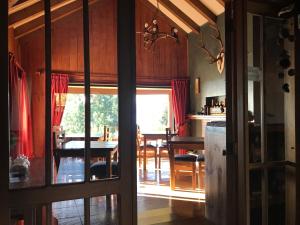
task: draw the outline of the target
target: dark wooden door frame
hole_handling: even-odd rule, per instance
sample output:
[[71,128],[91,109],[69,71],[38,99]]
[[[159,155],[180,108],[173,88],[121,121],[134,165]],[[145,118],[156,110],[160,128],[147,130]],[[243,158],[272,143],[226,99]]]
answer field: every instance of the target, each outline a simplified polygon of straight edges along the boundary
[[[296,162],[299,162],[300,162],[300,150],[299,152],[300,146],[300,106],[299,102],[300,96],[300,76],[299,78],[300,72],[300,2],[297,0],[295,2],[296,12],[297,12],[295,16],[294,15],[295,37],[295,67],[296,71],[295,82],[295,119],[296,135],[295,133],[296,141],[296,147],[295,145],[296,153]],[[295,224],[299,224],[300,222],[300,171],[300,164],[296,163],[296,215],[296,219]]]
[[[248,136],[247,122],[248,118],[247,111],[247,0],[225,0],[226,46],[226,85],[227,107],[227,174],[230,178],[227,181],[227,225],[232,224],[236,225],[243,224],[249,224],[250,220],[249,197],[249,182],[247,166]],[[300,26],[299,22],[300,10],[300,1],[296,1],[296,14],[294,19],[295,23],[295,67],[296,71],[295,84],[295,104],[296,150],[300,145],[300,106],[299,102],[300,96],[300,77],[298,76],[300,72]],[[298,224],[300,220],[300,193],[300,181],[299,164],[287,163],[286,166],[296,166],[296,220],[294,224]],[[300,151],[296,151],[296,162],[300,161]]]
[[247,17],[246,19],[247,5],[246,0],[225,0],[225,29],[226,49],[225,53],[226,63],[226,99],[227,103],[226,122],[227,156],[226,160],[227,164],[227,203],[226,207],[227,211],[227,216],[226,220],[228,225],[232,225],[247,224],[248,219],[247,210],[247,182],[248,182],[246,170],[247,132],[246,126],[247,116],[247,85],[246,81],[247,69]]
[[9,224],[9,209],[7,208],[8,202],[8,196],[6,195],[8,188],[9,159],[9,155],[8,151],[9,147],[9,124],[8,89],[8,35],[8,1],[0,1],[0,29],[1,33],[0,38],[0,69],[2,76],[0,76],[1,90],[1,96],[0,94],[1,102],[3,107],[0,113],[0,122],[1,126],[0,133],[2,149],[4,149],[0,153],[1,164],[0,165],[0,191],[1,195],[0,214],[1,223],[5,224]]
[[[1,32],[0,51],[0,69],[1,73],[0,80],[2,92],[0,96],[2,107],[0,118],[1,129],[0,130],[1,137],[0,166],[0,196],[1,200],[0,209],[0,216],[1,224],[9,224],[10,218],[9,208],[24,208],[31,205],[36,206],[43,204],[49,206],[52,202],[82,198],[85,198],[85,213],[89,216],[89,198],[109,194],[117,194],[120,225],[137,225],[136,192],[136,145],[135,141],[136,131],[135,92],[136,87],[135,68],[135,0],[118,0],[117,9],[117,20],[118,25],[117,32],[118,36],[117,40],[118,48],[119,114],[119,126],[120,172],[120,179],[91,182],[86,178],[84,182],[78,183],[59,185],[51,185],[51,170],[47,168],[46,173],[47,175],[45,187],[39,188],[32,188],[17,190],[9,190],[9,112],[8,89],[8,1],[0,1],[0,28]],[[51,59],[51,43],[50,0],[45,0],[45,20],[46,24],[45,31],[46,39],[45,37],[46,72],[47,76],[46,83],[47,90],[50,91]],[[89,88],[89,49],[84,50],[85,68],[85,85]],[[51,137],[51,131],[48,129],[51,127],[50,112],[46,113],[46,132],[47,138],[46,149],[50,149]],[[84,25],[88,25],[88,8],[87,0],[83,0]],[[45,165],[51,165],[51,155],[47,153]],[[84,37],[84,47],[88,49],[88,33]],[[86,109],[89,117],[89,102],[87,102]],[[46,95],[46,100],[49,104],[50,95]],[[84,26],[85,32],[88,32],[88,26]],[[86,129],[86,134],[89,134],[89,125]],[[89,95],[89,90],[86,90],[85,94]],[[84,221],[89,223],[89,218]],[[85,121],[89,123],[89,118]],[[51,212],[46,214],[51,216]],[[89,171],[84,173],[88,175]]]

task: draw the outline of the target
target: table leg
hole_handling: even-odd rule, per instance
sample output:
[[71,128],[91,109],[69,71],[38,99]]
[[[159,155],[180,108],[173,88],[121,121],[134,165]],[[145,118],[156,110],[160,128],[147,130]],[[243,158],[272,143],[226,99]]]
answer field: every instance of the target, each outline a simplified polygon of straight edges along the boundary
[[[106,176],[109,178],[113,177],[112,176],[112,170],[111,155],[112,152],[110,150],[106,155]],[[111,195],[106,195],[106,210],[109,211],[111,210]]]
[[108,151],[106,155],[106,177],[109,178],[112,176],[112,171],[111,156],[111,151]]
[[170,184],[171,190],[174,190],[175,188],[175,178],[174,163],[174,150],[172,146],[170,146],[169,154],[170,170]]
[[147,161],[146,163],[147,159],[146,156],[147,150],[146,152],[147,148],[146,150],[147,146],[147,141],[145,136],[144,139],[144,144],[143,148],[144,146],[143,151],[144,151],[143,154],[143,170],[146,171],[146,165]]

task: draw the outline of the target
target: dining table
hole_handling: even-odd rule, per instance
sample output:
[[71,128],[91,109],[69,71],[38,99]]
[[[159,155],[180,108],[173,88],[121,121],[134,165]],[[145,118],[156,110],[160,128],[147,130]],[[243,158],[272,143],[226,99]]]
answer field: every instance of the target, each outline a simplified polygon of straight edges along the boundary
[[173,136],[168,142],[169,147],[169,151],[170,171],[170,184],[171,190],[174,190],[175,188],[175,176],[174,167],[175,153],[175,149],[197,150],[203,150],[204,148],[204,139],[203,137],[183,136]]
[[[91,158],[98,157],[105,157],[106,159],[106,175],[108,178],[111,177],[112,173],[112,169],[111,160],[114,155],[117,151],[118,146],[118,142],[116,141],[90,141],[90,154]],[[84,157],[85,153],[85,141],[83,140],[71,140],[69,141],[64,143],[58,148],[54,149],[54,152],[55,162],[58,170],[60,162],[60,158],[65,157]]]
[[[146,171],[147,157],[146,155],[147,151],[147,141],[153,141],[162,140],[166,140],[166,133],[154,132],[143,132],[142,135],[144,140],[143,147],[143,170]],[[157,167],[157,156],[155,151],[155,167]],[[155,147],[156,149],[157,145],[157,144],[151,146],[152,148]],[[150,147],[149,145],[148,147]]]

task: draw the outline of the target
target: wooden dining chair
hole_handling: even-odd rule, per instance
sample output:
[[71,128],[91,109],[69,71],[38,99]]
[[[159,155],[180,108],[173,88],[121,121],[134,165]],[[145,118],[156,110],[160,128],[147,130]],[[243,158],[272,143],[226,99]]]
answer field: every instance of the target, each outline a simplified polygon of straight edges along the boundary
[[103,136],[100,136],[98,139],[98,141],[109,141],[110,135],[110,131],[109,127],[105,125],[103,129]]
[[142,157],[142,149],[141,144],[142,140],[141,142],[142,139],[140,129],[138,125],[137,126],[136,142],[137,156],[139,164],[139,167],[141,167]]
[[60,152],[59,152],[62,147],[63,144],[66,140],[65,136],[65,132],[62,130],[55,130],[52,134],[52,149],[53,157],[54,159],[57,172],[58,172],[59,167],[60,163]]
[[[204,163],[204,157],[200,156],[196,154],[176,154],[175,153],[174,158],[169,160],[174,160],[173,162],[174,168],[175,180],[176,182],[176,177],[181,174],[187,174],[191,176],[192,176],[192,188],[196,190],[197,178],[197,173],[198,171],[198,177],[199,183],[200,185],[200,176],[203,174],[199,172],[201,171],[199,170],[197,171],[197,163],[201,162],[202,164],[202,160]],[[170,128],[166,128],[166,135],[167,145],[170,152],[170,145],[169,143],[172,137],[177,135],[177,133],[171,133],[171,129]],[[203,167],[201,167],[199,165],[199,169]]]
[[[154,156],[155,164],[155,168],[157,168],[157,146],[156,142],[154,143],[149,143],[147,142],[145,147],[144,138],[145,137],[141,134],[139,126],[137,128],[137,150],[138,150],[137,154],[139,161],[139,167],[141,166],[143,159],[145,153],[146,158],[146,162],[149,155],[153,155]],[[145,150],[146,148],[146,152]]]
[[169,158],[168,153],[168,149],[167,140],[162,140],[162,141],[158,143],[157,147],[158,151],[158,169],[161,169],[162,160],[163,156],[166,156],[164,157]]

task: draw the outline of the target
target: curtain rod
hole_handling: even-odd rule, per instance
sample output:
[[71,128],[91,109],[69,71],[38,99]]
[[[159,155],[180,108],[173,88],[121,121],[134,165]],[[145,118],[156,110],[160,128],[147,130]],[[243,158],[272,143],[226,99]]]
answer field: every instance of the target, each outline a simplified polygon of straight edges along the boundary
[[[84,72],[82,71],[74,71],[58,70],[51,70],[52,73],[58,73],[70,75],[84,75]],[[101,73],[95,73],[91,72],[90,75],[96,75],[111,76],[115,75],[117,74]],[[36,72],[44,73],[45,71],[45,69],[40,69]]]

